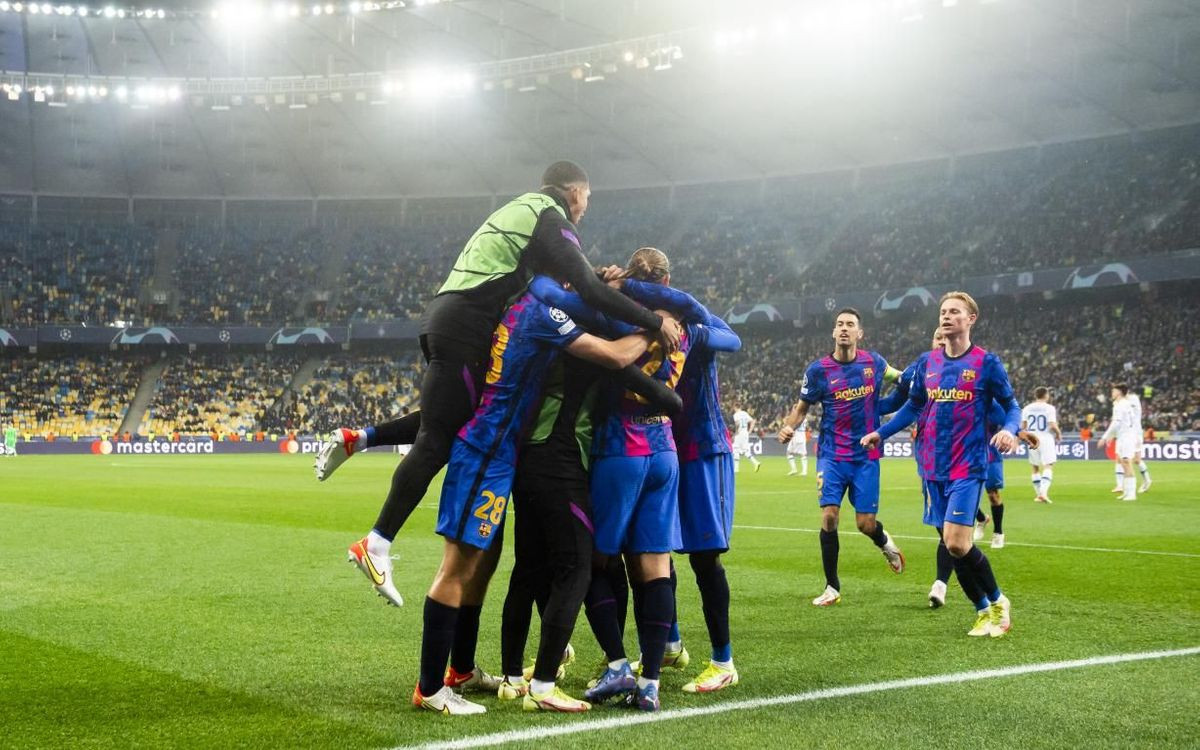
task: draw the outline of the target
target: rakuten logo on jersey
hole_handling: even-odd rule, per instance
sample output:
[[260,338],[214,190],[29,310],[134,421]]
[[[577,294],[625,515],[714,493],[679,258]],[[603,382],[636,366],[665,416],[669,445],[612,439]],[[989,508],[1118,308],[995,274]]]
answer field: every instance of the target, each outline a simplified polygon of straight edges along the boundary
[[913,455],[913,445],[911,441],[905,441],[901,442],[885,442],[882,446],[882,457],[894,457],[911,458]]
[[1200,440],[1193,439],[1190,443],[1176,442],[1150,442],[1144,444],[1142,452],[1144,460],[1163,460],[1200,461]]

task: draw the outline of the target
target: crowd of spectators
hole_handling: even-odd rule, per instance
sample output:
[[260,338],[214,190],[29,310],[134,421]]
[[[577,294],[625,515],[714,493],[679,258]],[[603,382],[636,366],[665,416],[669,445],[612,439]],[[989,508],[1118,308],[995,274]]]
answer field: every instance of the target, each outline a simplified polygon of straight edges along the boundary
[[414,354],[407,356],[360,356],[340,355],[328,358],[316,370],[311,379],[290,396],[280,409],[269,414],[263,428],[271,432],[324,435],[342,426],[358,427],[377,424],[403,415],[415,408],[418,391],[413,384],[419,382],[422,370]]
[[110,358],[79,356],[42,357],[0,357],[0,425],[14,425],[22,436],[49,439],[74,439],[84,437],[104,437],[116,434],[136,390],[146,359],[139,357]]
[[227,325],[292,324],[305,321],[304,303],[319,286],[322,272],[330,264],[331,242],[321,232],[293,227],[264,229],[192,230],[181,236],[173,282],[180,296],[175,312],[166,322]]
[[[962,158],[952,166],[947,161],[766,181],[612,191],[597,190],[580,230],[586,254],[596,264],[623,263],[637,246],[656,245],[671,257],[674,282],[716,309],[773,299],[954,281],[978,274],[1061,266],[1177,250],[1200,244],[1200,132],[1187,129],[1139,137],[1066,144]],[[417,316],[437,289],[451,263],[488,208],[477,198],[463,199],[404,222],[325,231],[283,222],[195,228],[182,232],[171,273],[174,303],[154,308],[154,323],[237,324],[335,323]],[[107,224],[46,227],[0,225],[0,323],[85,322],[91,324],[147,318],[137,301],[139,289],[154,271],[156,235],[148,228]]]
[[[1076,430],[1085,424],[1106,427],[1110,416],[1109,385],[1125,381],[1139,396],[1148,385],[1153,395],[1144,404],[1144,423],[1157,431],[1200,430],[1200,322],[1190,312],[1200,288],[1190,283],[1182,291],[1115,302],[1003,305],[986,305],[972,340],[999,355],[1005,363],[1019,401],[1031,401],[1034,387],[1049,386],[1063,430]],[[762,430],[774,432],[799,395],[800,382],[807,364],[832,350],[831,328],[823,326],[785,333],[743,334],[743,351],[719,359],[723,400],[729,410],[743,405],[757,420]],[[865,347],[879,352],[896,368],[903,368],[928,347],[936,316],[931,312],[903,321],[865,319]]]
[[0,223],[0,322],[17,327],[32,326],[45,322],[82,323],[93,325],[109,325],[118,320],[133,321],[139,318],[138,300],[141,283],[153,271],[154,232],[143,227],[116,225],[56,224],[33,227],[27,224]]
[[137,430],[142,436],[205,435],[226,438],[246,439],[264,431],[268,411],[292,381],[302,361],[302,354],[251,354],[207,353],[171,359],[156,384],[154,394]]

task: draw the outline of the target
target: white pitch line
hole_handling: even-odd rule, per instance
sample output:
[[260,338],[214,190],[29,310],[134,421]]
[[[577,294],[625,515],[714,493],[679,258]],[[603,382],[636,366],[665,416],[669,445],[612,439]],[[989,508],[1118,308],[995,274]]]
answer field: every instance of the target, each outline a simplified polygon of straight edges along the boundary
[[[1093,552],[1120,553],[1191,558],[1200,558],[1200,554],[1192,553],[1114,548],[1092,547],[1030,543],[1006,541],[1005,546],[1019,546],[1035,548]],[[734,524],[734,528],[739,529],[807,533],[817,533],[821,530],[814,528],[793,528],[747,525]],[[896,534],[888,532],[894,538],[932,542],[937,536],[924,536]]]
[[397,747],[391,750],[453,750],[490,746],[515,742],[526,742],[552,737],[718,714],[910,688],[961,683],[998,678],[1200,654],[1200,646],[1180,649],[1107,655],[1067,661],[1047,662],[844,686],[778,696],[727,702],[691,708],[667,710],[655,713],[623,713],[618,717],[583,721],[555,726],[506,731],[465,737],[455,740]]

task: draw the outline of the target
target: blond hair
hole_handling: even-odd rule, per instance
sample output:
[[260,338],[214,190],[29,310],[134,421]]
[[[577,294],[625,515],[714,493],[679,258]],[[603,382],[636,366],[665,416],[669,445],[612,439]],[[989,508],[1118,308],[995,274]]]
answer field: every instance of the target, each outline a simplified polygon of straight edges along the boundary
[[975,300],[966,291],[951,291],[944,294],[939,301],[939,306],[949,299],[957,299],[963,302],[967,307],[970,313],[979,316],[979,309]]
[[630,258],[626,268],[627,277],[639,280],[661,283],[670,273],[670,263],[666,255],[656,248],[650,247],[642,247],[635,251]]

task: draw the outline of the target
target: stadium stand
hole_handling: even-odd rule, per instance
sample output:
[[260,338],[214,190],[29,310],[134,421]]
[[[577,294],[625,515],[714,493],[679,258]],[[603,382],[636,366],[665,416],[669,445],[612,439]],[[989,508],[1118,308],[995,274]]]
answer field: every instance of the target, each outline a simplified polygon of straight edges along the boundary
[[115,434],[138,385],[140,372],[148,360],[139,356],[107,357],[59,356],[41,358],[23,357],[0,357],[0,413],[5,424],[14,423],[20,434],[48,439],[71,439],[87,436],[107,436]]

